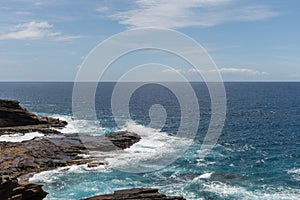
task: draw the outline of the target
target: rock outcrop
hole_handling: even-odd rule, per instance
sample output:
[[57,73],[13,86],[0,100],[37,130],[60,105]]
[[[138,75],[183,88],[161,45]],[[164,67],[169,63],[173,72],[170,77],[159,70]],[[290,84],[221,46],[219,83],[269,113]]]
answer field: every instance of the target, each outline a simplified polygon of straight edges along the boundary
[[52,127],[59,128],[67,126],[67,122],[54,118],[43,117],[39,117],[19,105],[19,101],[11,100],[0,100],[0,135],[4,134],[17,133],[24,133],[34,131],[38,131],[46,133],[49,132],[58,132],[50,128]]
[[[64,135],[54,128],[61,128],[67,125],[67,123],[58,119],[45,117],[39,117],[20,106],[18,101],[4,100],[0,100],[0,135],[18,133],[26,133],[34,131],[45,133],[46,136],[20,142],[0,142],[0,199],[15,200],[39,200],[44,198],[48,194],[42,190],[40,185],[30,183],[26,183],[29,174],[53,169],[59,167],[68,166],[74,164],[87,164],[92,167],[106,163],[103,158],[88,156],[90,157],[83,157],[79,154],[89,154],[89,151],[98,151],[105,152],[125,149],[142,139],[137,134],[126,131],[117,132],[110,134],[97,136],[72,134],[68,134]],[[25,180],[25,182],[19,183],[17,177],[21,180]]]
[[47,193],[42,190],[42,186],[40,185],[29,183],[19,183],[17,179],[15,178],[4,177],[0,178],[0,199],[3,200],[40,200],[46,197]]
[[85,135],[87,136],[80,136],[76,134],[70,135],[60,135],[58,138],[53,135],[49,137],[38,138],[31,140],[16,143],[8,142],[0,142],[0,175],[12,175],[17,176],[32,172],[38,172],[64,166],[75,164],[89,163],[94,159],[90,157],[87,160],[77,155],[80,154],[87,154],[91,151],[99,151],[104,152],[124,149],[129,147],[140,140],[140,138],[137,134],[125,131],[105,135],[93,136]]
[[167,196],[158,192],[158,189],[146,188],[134,188],[132,189],[118,190],[113,193],[114,194],[101,195],[93,197],[87,198],[84,200],[186,200],[182,197],[177,197]]

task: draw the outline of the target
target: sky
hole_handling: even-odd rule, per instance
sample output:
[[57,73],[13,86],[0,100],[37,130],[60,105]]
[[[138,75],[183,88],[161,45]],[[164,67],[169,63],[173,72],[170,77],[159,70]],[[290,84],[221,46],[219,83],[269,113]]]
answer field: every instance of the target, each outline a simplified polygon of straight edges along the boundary
[[[181,1],[175,0],[71,0],[0,0],[0,81],[74,81],[79,68],[84,60],[92,49],[104,40],[115,34],[136,28],[155,27],[176,30],[194,39],[206,49],[216,64],[225,81],[300,81],[300,11],[300,1],[296,0],[188,0]],[[143,53],[134,57],[129,57],[118,64],[125,67],[132,65],[132,59],[139,59],[139,63],[145,63],[149,61],[147,56],[155,57],[159,60],[173,59],[165,55],[158,56],[150,53]],[[194,71],[186,67],[181,70],[180,61],[174,59],[168,64],[173,66],[181,73],[189,74]],[[110,72],[117,73],[117,67]]]

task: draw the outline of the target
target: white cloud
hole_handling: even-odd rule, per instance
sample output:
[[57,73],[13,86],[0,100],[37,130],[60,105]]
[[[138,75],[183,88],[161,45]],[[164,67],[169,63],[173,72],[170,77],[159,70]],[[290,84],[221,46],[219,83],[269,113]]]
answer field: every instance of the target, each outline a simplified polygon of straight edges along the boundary
[[210,73],[219,72],[223,74],[229,74],[246,75],[251,75],[255,76],[269,75],[267,74],[269,73],[256,70],[245,68],[225,68],[206,70],[199,70],[195,68],[191,68],[186,70],[180,69],[170,69],[164,70],[161,72],[166,73]]
[[63,35],[59,32],[55,32],[52,25],[45,21],[38,22],[34,21],[33,21],[31,22],[17,25],[11,28],[5,33],[0,33],[0,40],[15,40],[36,39],[47,39],[57,41],[61,41],[75,39],[83,37],[81,36],[71,36]]
[[260,5],[240,5],[234,0],[187,0],[183,1],[173,0],[135,0],[135,7],[127,11],[123,11],[110,15],[110,18],[116,20],[121,24],[133,27],[147,27],[151,26],[167,28],[180,28],[192,26],[212,26],[230,21],[248,21],[261,20],[280,15],[274,11],[273,11],[266,6]]
[[245,68],[221,68],[216,71],[219,71],[221,73],[229,73],[240,74],[255,75],[268,75],[268,73],[266,72],[264,72],[256,70]]
[[52,31],[52,25],[51,25],[47,22],[37,22],[33,21],[31,22],[17,25],[12,28],[10,32],[6,33],[0,35],[0,39],[4,40],[5,39],[34,39],[38,38],[51,37],[59,35],[59,33],[55,32]]
[[[265,75],[269,75],[267,74],[269,73],[256,70],[245,68],[222,68],[218,69],[214,69],[207,71],[200,71],[201,73],[214,72],[219,72],[223,74],[232,74],[249,75],[260,75],[258,76]],[[200,72],[196,69],[192,68],[187,71],[188,72],[193,73]]]
[[64,36],[58,36],[52,39],[55,41],[69,41],[82,38],[85,38],[85,36],[77,35],[68,35]]

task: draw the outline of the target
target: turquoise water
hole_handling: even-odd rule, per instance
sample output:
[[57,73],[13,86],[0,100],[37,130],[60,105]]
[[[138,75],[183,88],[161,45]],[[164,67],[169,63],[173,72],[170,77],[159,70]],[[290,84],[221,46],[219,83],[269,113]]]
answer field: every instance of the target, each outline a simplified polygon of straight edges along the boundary
[[[72,83],[0,83],[0,98],[17,99],[29,109],[41,115],[56,116],[68,121],[70,125],[62,132],[69,133],[96,134],[106,134],[119,129],[125,128],[142,135],[143,140],[123,153],[114,153],[110,155],[109,165],[90,168],[84,165],[55,170],[41,173],[34,176],[31,181],[44,184],[44,188],[49,194],[46,199],[78,199],[98,194],[112,193],[116,189],[136,187],[157,187],[161,192],[171,195],[181,195],[188,199],[300,199],[300,83],[225,83],[228,110],[224,129],[218,143],[204,159],[200,159],[199,152],[203,138],[207,130],[210,117],[210,99],[205,85],[201,83],[191,83],[198,96],[201,113],[200,125],[196,136],[188,150],[178,159],[169,165],[160,169],[160,163],[151,163],[151,167],[158,170],[146,173],[130,173],[118,170],[121,166],[139,167],[147,159],[159,156],[163,158],[176,152],[187,141],[179,140],[173,135],[178,129],[180,121],[180,108],[175,96],[164,88],[156,85],[148,85],[135,92],[130,102],[130,111],[133,120],[128,122],[125,127],[117,127],[111,113],[110,98],[114,83],[107,83],[99,86],[96,96],[96,108],[99,121],[73,120],[71,116]],[[150,120],[148,113],[150,106],[158,103],[164,106],[168,115],[165,126],[162,131],[146,127]]]

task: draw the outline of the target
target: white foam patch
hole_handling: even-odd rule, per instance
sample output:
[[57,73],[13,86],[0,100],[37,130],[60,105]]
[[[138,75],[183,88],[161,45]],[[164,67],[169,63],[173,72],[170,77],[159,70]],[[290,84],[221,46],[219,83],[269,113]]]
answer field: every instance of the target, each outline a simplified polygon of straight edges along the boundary
[[2,135],[0,137],[0,142],[20,142],[29,140],[33,139],[37,137],[43,137],[44,135],[44,134],[37,132],[32,132],[30,133],[26,133],[24,134],[20,133],[16,134]]
[[110,172],[110,170],[104,165],[100,165],[96,167],[88,167],[88,165],[87,164],[84,164],[80,165],[74,165],[65,167],[61,167],[53,170],[45,171],[38,173],[34,174],[30,179],[29,177],[29,182],[36,183],[46,183],[48,184],[57,182],[61,178],[59,177],[64,176],[70,173],[77,173],[79,174],[93,172]]
[[194,179],[194,180],[203,179],[209,179],[213,173],[211,172],[207,173],[202,174]]
[[300,169],[292,169],[287,171],[289,172],[287,173],[292,174],[299,174],[300,176]]
[[256,190],[252,191],[246,189],[246,188],[238,186],[234,186],[223,183],[217,182],[212,182],[210,183],[204,183],[204,186],[202,190],[205,191],[213,193],[222,198],[236,199],[251,200],[267,200],[271,199],[282,200],[292,200],[299,199],[300,195],[300,190],[289,188],[279,187],[281,188],[264,187],[260,190]]
[[29,177],[29,182],[36,183],[43,183],[50,184],[55,182],[60,179],[58,177],[57,175],[60,173],[56,170],[51,170],[49,171],[45,171],[38,173],[34,174],[30,179]]
[[58,118],[63,121],[67,121],[68,123],[68,125],[64,128],[60,130],[59,131],[66,134],[79,133],[97,134],[101,133],[103,134],[105,129],[100,126],[98,121],[86,120],[81,120],[75,119],[70,116],[64,115],[54,115],[50,117]]
[[164,132],[160,132],[159,130],[137,124],[131,121],[127,123],[124,129],[138,134],[141,138],[141,140],[133,145],[129,148],[122,151],[115,155],[111,158],[106,158],[109,164],[114,168],[125,169],[127,172],[127,167],[133,168],[133,170],[137,170],[136,172],[142,168],[146,169],[148,168],[153,169],[156,167],[161,168],[160,161],[168,159],[172,159],[175,157],[180,156],[179,152],[183,149],[194,141],[170,135]]
[[287,171],[288,173],[288,174],[292,175],[295,180],[300,181],[300,169],[292,169]]

